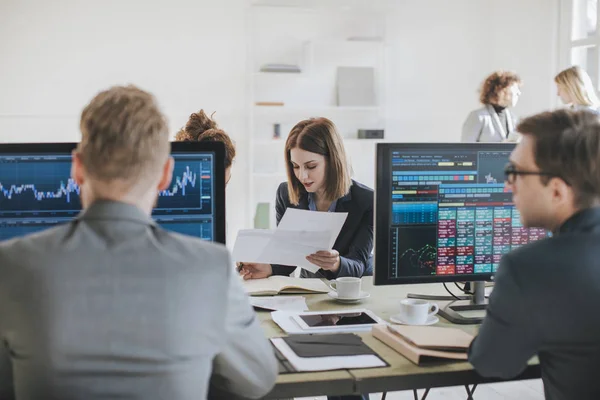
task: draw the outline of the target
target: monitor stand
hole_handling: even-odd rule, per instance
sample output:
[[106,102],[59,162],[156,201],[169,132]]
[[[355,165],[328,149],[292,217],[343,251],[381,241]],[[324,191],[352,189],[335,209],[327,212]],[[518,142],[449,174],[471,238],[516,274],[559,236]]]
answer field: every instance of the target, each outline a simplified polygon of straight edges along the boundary
[[476,311],[485,311],[487,306],[487,301],[485,297],[485,282],[483,281],[473,283],[473,294],[468,301],[453,301],[440,308],[439,315],[452,323],[464,325],[467,324],[478,324],[482,322],[485,315],[469,317],[460,314],[461,312]]
[[428,300],[445,301],[445,304],[440,304],[440,308],[438,314],[450,322],[456,324],[478,324],[483,321],[484,315],[480,316],[470,317],[464,316],[459,312],[478,311],[485,311],[487,304],[485,297],[485,281],[480,281],[472,283],[473,291],[473,295],[457,296],[461,299],[457,301],[454,297],[448,296],[439,296],[412,294],[408,294],[407,298],[412,298]]

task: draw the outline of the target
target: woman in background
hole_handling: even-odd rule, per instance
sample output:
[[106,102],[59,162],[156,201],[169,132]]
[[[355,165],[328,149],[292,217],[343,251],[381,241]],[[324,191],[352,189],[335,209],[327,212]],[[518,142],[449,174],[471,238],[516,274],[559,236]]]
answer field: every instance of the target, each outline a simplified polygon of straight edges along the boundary
[[[342,140],[333,122],[325,118],[301,120],[291,131],[285,145],[285,157],[288,180],[279,186],[276,197],[276,218],[278,225],[287,208],[293,208],[316,211],[347,212],[348,216],[331,251],[322,251],[306,256],[307,261],[321,268],[316,275],[302,268],[301,276],[306,278],[321,277],[332,279],[345,276],[360,277],[373,274],[372,250],[373,246],[373,190],[351,179],[347,160]],[[297,267],[280,265],[241,263],[240,273],[246,279],[265,278],[272,275],[290,275]]]
[[503,71],[496,71],[486,78],[482,86],[480,97],[480,101],[484,106],[470,113],[463,125],[461,140],[463,142],[494,142],[517,141],[519,135],[515,132],[516,120],[509,108],[516,105],[521,94],[520,87],[522,82],[518,75],[511,72]]
[[578,66],[574,66],[560,72],[554,79],[557,86],[557,93],[563,103],[575,110],[588,110],[596,113],[600,113],[600,101],[596,94],[591,80],[589,76],[583,69]]
[[175,136],[175,141],[222,142],[225,146],[225,180],[227,185],[231,177],[231,167],[236,154],[235,146],[226,132],[219,128],[217,123],[212,118],[208,117],[202,109],[199,112],[191,114],[187,123]]

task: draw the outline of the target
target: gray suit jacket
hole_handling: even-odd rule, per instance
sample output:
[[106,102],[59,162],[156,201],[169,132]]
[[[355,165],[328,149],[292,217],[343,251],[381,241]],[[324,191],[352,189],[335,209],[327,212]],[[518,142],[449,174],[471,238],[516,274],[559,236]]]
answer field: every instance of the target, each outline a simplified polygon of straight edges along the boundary
[[268,392],[276,380],[277,370],[273,353],[250,306],[226,249],[222,246],[163,230],[134,206],[113,202],[97,202],[68,224],[26,237],[0,243],[0,399],[35,400],[153,399],[194,400],[206,398],[211,374],[213,384],[223,390],[246,397],[260,397]]
[[505,141],[514,142],[519,140],[520,136],[515,130],[516,125],[516,121],[510,110],[506,109],[508,123],[509,127],[508,138],[507,137],[506,127],[502,125],[499,118],[492,105],[485,105],[485,106],[470,113],[463,125],[462,130],[461,142],[501,142]]
[[597,309],[600,296],[600,207],[582,211],[568,220],[553,237],[524,246],[503,256],[496,278],[495,288],[491,294],[486,316],[478,335],[471,345],[469,360],[481,375],[490,377],[511,378],[519,374],[533,355],[539,356],[547,400],[600,400],[600,380],[597,375],[600,362],[600,314]]

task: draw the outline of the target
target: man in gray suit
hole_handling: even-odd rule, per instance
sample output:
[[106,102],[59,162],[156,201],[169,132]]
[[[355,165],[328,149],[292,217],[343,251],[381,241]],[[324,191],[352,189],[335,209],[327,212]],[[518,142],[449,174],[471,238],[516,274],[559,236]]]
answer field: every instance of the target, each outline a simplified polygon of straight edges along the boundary
[[530,227],[542,227],[554,233],[551,238],[529,244],[504,256],[497,273],[495,288],[491,295],[486,317],[478,335],[471,345],[469,360],[481,375],[493,377],[510,378],[519,374],[532,356],[538,355],[547,399],[600,399],[600,380],[597,375],[600,364],[600,314],[597,307],[600,293],[600,121],[596,114],[586,111],[577,112],[562,110],[536,115],[525,120],[516,127],[524,137],[510,156],[510,163],[505,170],[507,185],[512,190],[514,203],[520,212],[523,225]]
[[97,95],[83,111],[81,119],[82,140],[73,155],[72,176],[80,187],[84,211],[71,223],[38,234],[0,243],[0,399],[35,400],[153,399],[194,400],[206,398],[210,379],[219,392],[250,398],[261,397],[272,388],[277,374],[275,357],[250,306],[225,247],[166,231],[157,226],[150,217],[158,192],[169,187],[173,168],[167,124],[151,95],[132,86],[112,88]]

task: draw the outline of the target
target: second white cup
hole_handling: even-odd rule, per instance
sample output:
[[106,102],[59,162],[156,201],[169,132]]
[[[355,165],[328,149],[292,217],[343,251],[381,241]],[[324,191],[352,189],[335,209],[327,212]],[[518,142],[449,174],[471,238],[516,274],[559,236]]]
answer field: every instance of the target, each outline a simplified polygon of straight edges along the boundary
[[361,283],[361,279],[356,277],[341,277],[329,282],[329,285],[333,290],[337,292],[339,299],[355,299],[359,297],[360,293]]
[[405,323],[419,325],[425,324],[429,318],[437,313],[439,309],[438,305],[434,303],[430,303],[425,300],[407,298],[400,301],[400,313],[399,315]]

